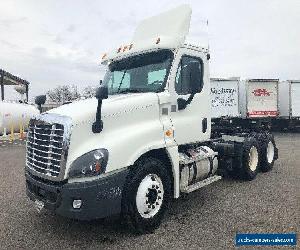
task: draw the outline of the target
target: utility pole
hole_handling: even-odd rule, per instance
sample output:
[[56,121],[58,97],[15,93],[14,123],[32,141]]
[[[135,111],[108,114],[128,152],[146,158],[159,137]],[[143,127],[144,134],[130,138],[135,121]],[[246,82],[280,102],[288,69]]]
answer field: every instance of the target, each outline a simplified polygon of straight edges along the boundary
[[4,74],[5,74],[4,70],[0,70],[1,77],[0,81],[1,89],[1,100],[4,101]]
[[28,84],[24,85],[26,86],[26,101],[28,104],[28,94],[29,88]]

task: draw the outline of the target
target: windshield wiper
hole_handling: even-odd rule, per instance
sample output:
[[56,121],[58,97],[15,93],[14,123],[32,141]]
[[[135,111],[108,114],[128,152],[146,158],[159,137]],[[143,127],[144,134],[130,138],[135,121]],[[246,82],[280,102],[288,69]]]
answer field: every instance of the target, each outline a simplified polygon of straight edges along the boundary
[[123,74],[118,88],[118,92],[119,92],[124,79],[126,73],[126,69]]

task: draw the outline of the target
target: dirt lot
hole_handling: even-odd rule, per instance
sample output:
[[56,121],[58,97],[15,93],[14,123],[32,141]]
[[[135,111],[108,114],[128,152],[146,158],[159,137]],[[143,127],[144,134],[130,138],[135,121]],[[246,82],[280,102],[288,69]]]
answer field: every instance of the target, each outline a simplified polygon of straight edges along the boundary
[[242,182],[235,180],[222,180],[193,193],[172,203],[170,211],[160,228],[153,234],[137,236],[130,233],[114,219],[99,220],[91,222],[79,222],[56,216],[46,211],[39,213],[35,210],[32,203],[25,195],[24,165],[25,155],[25,147],[21,145],[0,143],[0,154],[0,245],[0,249],[38,249],[43,248],[50,249],[71,249],[75,248],[102,249],[108,248],[113,249],[127,248],[136,249],[144,248],[185,249],[234,249],[234,241],[236,232],[265,232],[269,233],[299,232],[300,218],[299,212],[300,200],[300,134],[277,134],[276,139],[279,149],[279,159],[270,173],[259,174],[253,182]]

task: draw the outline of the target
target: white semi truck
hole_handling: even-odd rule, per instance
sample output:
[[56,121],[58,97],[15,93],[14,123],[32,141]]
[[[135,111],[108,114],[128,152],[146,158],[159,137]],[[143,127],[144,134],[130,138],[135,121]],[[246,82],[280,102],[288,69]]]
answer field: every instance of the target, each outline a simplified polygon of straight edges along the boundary
[[38,115],[30,121],[25,168],[27,194],[39,209],[50,209],[63,216],[83,220],[88,220],[120,214],[124,221],[138,232],[150,232],[159,226],[172,198],[178,198],[183,194],[189,193],[229,175],[253,181],[258,172],[271,170],[278,153],[273,136],[267,132],[250,132],[238,131],[228,134],[223,133],[217,137],[211,138],[211,110],[210,105],[209,52],[206,48],[186,43],[185,38],[188,33],[191,14],[190,6],[184,5],[163,14],[142,21],[136,30],[132,42],[104,55],[102,63],[107,65],[107,71],[102,84],[97,91],[95,98],[71,103]]

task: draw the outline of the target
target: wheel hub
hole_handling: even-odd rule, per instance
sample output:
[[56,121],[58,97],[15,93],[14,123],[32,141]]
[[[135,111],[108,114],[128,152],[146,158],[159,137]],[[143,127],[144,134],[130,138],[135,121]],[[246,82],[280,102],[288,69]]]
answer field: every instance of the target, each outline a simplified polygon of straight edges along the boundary
[[149,218],[155,216],[155,214],[157,214],[161,207],[163,199],[164,191],[163,185],[161,179],[155,174],[149,174],[142,180],[138,188],[136,198],[136,203],[137,209],[140,215],[144,218]]
[[153,204],[154,204],[158,197],[158,193],[156,189],[148,189],[149,193],[148,191],[148,195],[147,193],[146,196],[148,199],[147,198],[148,203],[152,205]]
[[272,141],[269,141],[267,148],[267,160],[270,165],[272,162],[273,162],[275,153],[274,145],[273,145]]
[[253,145],[250,149],[249,156],[249,166],[251,171],[255,171],[257,169],[258,161],[258,151],[256,147],[254,146]]

